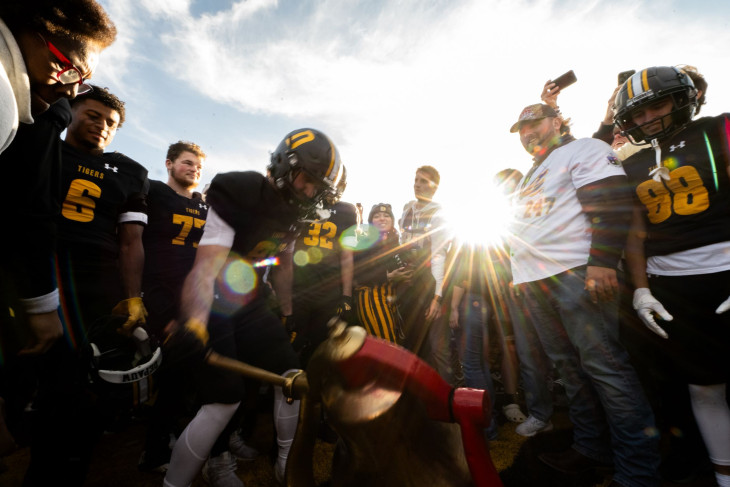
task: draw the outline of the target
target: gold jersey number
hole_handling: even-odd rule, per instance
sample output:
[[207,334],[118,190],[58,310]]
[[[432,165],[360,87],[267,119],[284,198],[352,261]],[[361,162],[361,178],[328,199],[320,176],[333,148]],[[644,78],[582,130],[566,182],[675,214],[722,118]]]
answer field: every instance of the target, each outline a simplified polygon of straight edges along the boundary
[[[173,224],[182,226],[179,234],[172,239],[172,245],[184,245],[187,237],[193,227],[200,228],[204,225],[206,220],[195,218],[191,216],[179,214],[173,214]],[[193,242],[193,247],[198,248],[198,242]]]
[[670,179],[662,183],[650,179],[640,184],[636,190],[637,195],[642,203],[646,206],[648,218],[651,223],[656,224],[663,222],[674,213],[678,215],[690,215],[699,213],[709,208],[709,195],[696,168],[692,166],[682,166],[670,172]]
[[99,186],[90,181],[82,179],[74,179],[71,183],[62,208],[62,214],[66,219],[85,223],[94,220],[94,211],[96,204],[96,199],[100,198],[101,194],[101,190]]
[[324,223],[312,223],[308,231],[309,235],[302,240],[305,245],[314,247],[318,246],[325,249],[333,250],[333,244],[332,239],[336,236],[337,226],[331,222],[326,222]]

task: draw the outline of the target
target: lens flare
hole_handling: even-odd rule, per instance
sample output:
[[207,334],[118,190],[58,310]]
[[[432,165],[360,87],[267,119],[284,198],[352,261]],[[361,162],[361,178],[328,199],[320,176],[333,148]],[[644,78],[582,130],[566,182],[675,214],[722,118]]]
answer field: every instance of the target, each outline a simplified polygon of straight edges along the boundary
[[675,157],[670,157],[664,160],[664,166],[668,168],[671,171],[679,167],[679,162],[677,158]]
[[513,210],[510,205],[508,196],[504,194],[503,190],[491,184],[487,184],[477,191],[463,191],[459,193],[448,195],[450,204],[444,207],[445,220],[458,241],[469,244],[499,245],[507,235],[508,236],[511,223],[513,219]]
[[294,264],[300,267],[306,266],[309,262],[309,259],[307,251],[303,250],[299,250],[294,253],[293,260]]
[[242,259],[238,259],[229,262],[223,272],[223,281],[229,291],[238,294],[248,294],[256,288],[258,278],[256,272],[251,264]]
[[322,261],[323,256],[322,252],[319,248],[315,247],[311,247],[307,250],[307,254],[309,263],[313,264],[317,264]]
[[361,251],[369,248],[379,241],[380,235],[378,228],[373,225],[364,224],[359,227],[356,225],[349,228],[343,231],[340,237],[340,243],[343,248],[354,251]]

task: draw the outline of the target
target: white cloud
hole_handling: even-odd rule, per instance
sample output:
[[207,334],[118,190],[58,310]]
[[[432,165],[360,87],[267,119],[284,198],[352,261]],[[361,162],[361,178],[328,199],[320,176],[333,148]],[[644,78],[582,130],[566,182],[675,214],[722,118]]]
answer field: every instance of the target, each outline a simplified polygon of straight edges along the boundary
[[173,18],[187,15],[189,13],[191,2],[190,0],[139,0],[140,5],[150,14],[157,17],[171,17]]
[[[230,126],[236,126],[236,133],[256,133],[236,140],[210,139],[218,162],[206,171],[264,167],[266,149],[273,149],[281,136],[302,122],[322,129],[336,141],[351,174],[347,199],[363,201],[367,206],[379,200],[400,204],[409,197],[413,170],[423,163],[433,164],[443,172],[441,194],[468,203],[492,174],[503,167],[527,168],[531,161],[508,129],[524,106],[538,101],[543,82],[573,68],[579,81],[560,96],[561,111],[572,118],[576,136],[590,136],[602,118],[618,72],[654,65],[687,63],[696,65],[709,78],[708,105],[702,114],[715,114],[730,107],[730,95],[721,89],[730,77],[727,49],[730,39],[724,14],[657,0],[601,2],[520,0],[402,1],[240,1],[214,13],[192,14],[201,3],[140,0],[136,3],[109,2],[112,17],[134,33],[120,44],[119,58],[139,70],[134,56],[145,58],[147,71],[164,70],[156,79],[201,104],[237,108],[242,120],[201,117],[200,123],[221,123],[221,137],[230,137]],[[179,103],[179,99],[154,100],[138,87],[123,87],[144,117],[138,126],[158,125],[157,139],[176,139],[179,121],[170,119],[161,103]],[[256,132],[260,121],[270,127]]]

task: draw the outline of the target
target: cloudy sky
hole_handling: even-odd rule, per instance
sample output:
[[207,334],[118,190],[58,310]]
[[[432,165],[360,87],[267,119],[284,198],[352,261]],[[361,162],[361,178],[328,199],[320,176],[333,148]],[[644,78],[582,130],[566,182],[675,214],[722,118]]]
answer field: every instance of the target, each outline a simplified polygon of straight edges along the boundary
[[164,162],[167,145],[180,139],[196,141],[208,154],[203,181],[208,182],[216,173],[234,170],[264,170],[270,153],[288,131],[306,126],[320,129],[334,140],[348,169],[349,183],[344,200],[369,206],[382,200],[400,208],[411,197],[414,168],[428,163],[441,170],[442,184],[437,195],[445,204],[488,226],[490,216],[487,185],[493,174],[507,166],[527,170],[531,160],[509,128],[525,105],[538,102],[543,83],[573,68],[579,80],[558,99],[562,112],[573,119],[573,134],[590,137],[603,117],[619,71],[658,65],[691,64],[697,66],[710,82],[703,116],[730,111],[730,1],[723,0],[574,0],[284,0],[100,0],[118,26],[118,41],[104,53],[93,82],[109,88],[126,102],[127,121],[110,148],[124,153],[149,168],[151,178],[165,180]]

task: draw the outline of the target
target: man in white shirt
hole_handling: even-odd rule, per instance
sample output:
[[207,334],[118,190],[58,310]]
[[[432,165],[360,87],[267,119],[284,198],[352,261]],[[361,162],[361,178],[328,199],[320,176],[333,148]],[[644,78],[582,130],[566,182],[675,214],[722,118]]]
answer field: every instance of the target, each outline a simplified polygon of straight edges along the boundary
[[615,155],[606,143],[595,139],[575,139],[568,134],[561,135],[561,120],[550,106],[538,104],[526,107],[510,132],[519,132],[523,147],[534,156],[534,165],[519,184],[514,198],[515,220],[511,241],[513,282],[518,292],[523,294],[527,318],[532,321],[547,354],[558,369],[570,401],[570,418],[574,425],[574,444],[566,452],[552,452],[539,455],[542,461],[558,471],[575,474],[613,465],[616,471],[610,486],[654,486],[658,484],[659,455],[653,415],[628,356],[618,337],[618,289],[617,268],[626,234],[630,205],[626,192],[626,176]]

